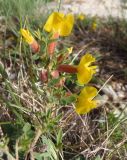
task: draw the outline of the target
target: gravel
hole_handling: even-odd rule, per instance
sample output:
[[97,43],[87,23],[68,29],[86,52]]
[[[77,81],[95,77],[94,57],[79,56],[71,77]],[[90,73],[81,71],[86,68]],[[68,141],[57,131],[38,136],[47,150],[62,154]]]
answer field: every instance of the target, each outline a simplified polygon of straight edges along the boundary
[[[127,0],[64,0],[66,1],[61,1],[61,6],[60,10],[66,13],[69,12],[73,12],[75,14],[83,13],[84,14],[92,16],[107,17],[111,15],[114,17],[125,18],[127,18],[127,2],[124,2]],[[54,2],[52,2],[47,5],[46,8],[50,9],[57,10],[58,6],[58,1]],[[40,10],[43,11],[44,11],[44,8]]]

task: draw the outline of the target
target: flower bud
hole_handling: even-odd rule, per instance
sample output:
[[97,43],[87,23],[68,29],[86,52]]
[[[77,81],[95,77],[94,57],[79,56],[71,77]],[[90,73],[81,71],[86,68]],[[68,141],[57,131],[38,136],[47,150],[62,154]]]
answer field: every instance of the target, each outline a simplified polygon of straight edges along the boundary
[[68,97],[72,95],[73,94],[69,91],[65,93],[65,96]]
[[57,69],[59,72],[73,73],[77,73],[77,67],[76,67],[72,65],[62,64],[64,65],[59,65]]
[[59,78],[59,74],[58,70],[55,70],[51,72],[52,77],[55,79]]
[[62,62],[64,59],[63,55],[59,55],[57,58],[57,63],[62,63]]
[[39,51],[40,50],[40,46],[39,45],[32,35],[31,34],[28,29],[20,29],[20,32],[24,39],[29,45],[31,48],[33,53],[35,53]]
[[[57,43],[56,41],[52,42],[48,45],[48,53],[51,57],[53,55],[56,47]],[[59,34],[58,33],[54,33],[52,37],[52,39],[56,39],[59,38]]]
[[32,50],[33,53],[39,52],[40,48],[40,47],[36,40],[35,39],[31,45],[30,43],[30,46]]
[[48,73],[46,69],[43,69],[40,73],[40,78],[43,83],[47,82],[48,80]]

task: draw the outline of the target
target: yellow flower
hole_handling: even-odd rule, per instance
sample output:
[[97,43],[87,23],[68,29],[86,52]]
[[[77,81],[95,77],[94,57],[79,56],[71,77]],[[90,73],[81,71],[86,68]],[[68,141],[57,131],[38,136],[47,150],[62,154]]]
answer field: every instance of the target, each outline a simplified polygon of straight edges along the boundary
[[81,13],[82,14],[79,14],[77,18],[82,21],[85,19],[85,15]]
[[24,38],[25,40],[30,46],[32,50],[32,52],[37,53],[35,52],[39,52],[40,48],[40,45],[38,43],[33,37],[30,33],[29,30],[24,29],[20,29],[21,34]]
[[68,36],[70,34],[73,27],[74,21],[74,16],[71,14],[64,15],[63,13],[55,12],[53,12],[49,17],[44,26],[44,30],[46,30],[48,32],[58,33],[60,36]]
[[24,29],[20,29],[20,32],[22,36],[23,36],[25,40],[28,44],[32,44],[34,42],[34,38],[33,37],[30,33],[29,30]]
[[90,66],[92,62],[95,62],[95,58],[90,54],[88,53],[86,54],[82,57],[78,66],[77,67],[77,75],[78,83],[81,85],[87,84],[92,78],[93,75],[96,71],[97,66]]
[[67,48],[69,54],[71,54],[73,50],[73,47],[69,47],[71,48]]
[[79,95],[77,99],[76,105],[76,109],[75,107],[77,113],[80,114],[85,114],[89,112],[93,109],[97,107],[97,101],[92,99],[97,95],[98,92],[96,88],[89,86],[88,86],[84,88]]
[[94,30],[94,32],[97,28],[97,23],[95,22],[93,22],[92,26],[92,30]]

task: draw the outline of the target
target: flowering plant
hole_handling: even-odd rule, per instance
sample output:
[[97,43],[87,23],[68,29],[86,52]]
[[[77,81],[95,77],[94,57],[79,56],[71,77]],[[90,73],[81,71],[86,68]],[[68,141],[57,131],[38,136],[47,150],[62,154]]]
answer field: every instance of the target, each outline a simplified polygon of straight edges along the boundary
[[[55,92],[56,92],[54,89],[54,91],[50,88],[48,88],[52,84],[54,85],[55,89],[59,87],[63,90],[61,96],[60,93],[55,95],[58,99],[62,98],[63,94],[65,94],[64,88],[65,86],[65,82],[67,78],[65,73],[69,73],[70,75],[75,74],[77,75],[77,80],[78,84],[84,87],[81,91],[79,95],[75,96],[75,111],[79,114],[84,114],[97,107],[97,103],[94,99],[95,96],[97,96],[97,89],[93,87],[89,86],[87,86],[88,84],[91,80],[96,71],[97,66],[91,64],[96,61],[92,54],[88,53],[87,53],[82,56],[78,65],[72,65],[68,64],[68,58],[69,56],[72,52],[72,47],[68,48],[64,51],[61,50],[59,53],[55,51],[55,49],[59,44],[55,42],[57,41],[47,42],[62,36],[69,36],[71,33],[74,23],[74,16],[71,14],[64,15],[63,13],[55,12],[53,12],[48,18],[44,26],[44,30],[47,32],[51,33],[51,39],[49,34],[46,35],[49,36],[49,39],[46,43],[46,38],[42,37],[44,43],[49,44],[45,46],[45,50],[47,50],[46,54],[41,54],[45,51],[40,50],[40,46],[45,44],[39,44],[39,42],[30,34],[29,30],[25,29],[20,30],[21,34],[25,40],[30,46],[32,50],[34,53],[39,52],[38,54],[44,62],[42,66],[39,63],[41,70],[40,74],[39,72],[41,82],[47,84],[47,90]],[[76,95],[74,94],[76,93],[72,94],[70,95]],[[49,57],[50,59],[47,58]]]

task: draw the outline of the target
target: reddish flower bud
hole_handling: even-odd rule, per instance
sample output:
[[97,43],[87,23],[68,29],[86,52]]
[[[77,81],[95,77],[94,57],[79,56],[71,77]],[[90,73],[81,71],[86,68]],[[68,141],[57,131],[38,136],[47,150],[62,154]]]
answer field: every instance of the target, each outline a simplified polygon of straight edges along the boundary
[[59,65],[57,69],[59,72],[73,73],[77,73],[77,67],[76,67],[72,65],[62,64],[64,65]]
[[48,53],[50,56],[53,55],[57,44],[57,42],[51,42],[48,46]]
[[43,83],[47,82],[48,80],[48,73],[46,69],[43,69],[40,74],[40,78]]
[[58,70],[55,70],[51,72],[52,77],[56,79],[59,78],[59,74]]
[[36,40],[34,40],[33,43],[30,44],[30,46],[32,50],[33,53],[39,52],[40,48],[40,47]]
[[[48,52],[50,56],[53,55],[57,44],[56,40],[55,42],[51,42],[48,46]],[[56,32],[52,37],[52,39],[57,39],[59,36],[58,32],[57,34]]]
[[57,63],[61,63],[64,59],[63,55],[61,55],[57,57]]
[[66,92],[65,96],[68,97],[72,95],[73,94],[69,91],[67,92]]

